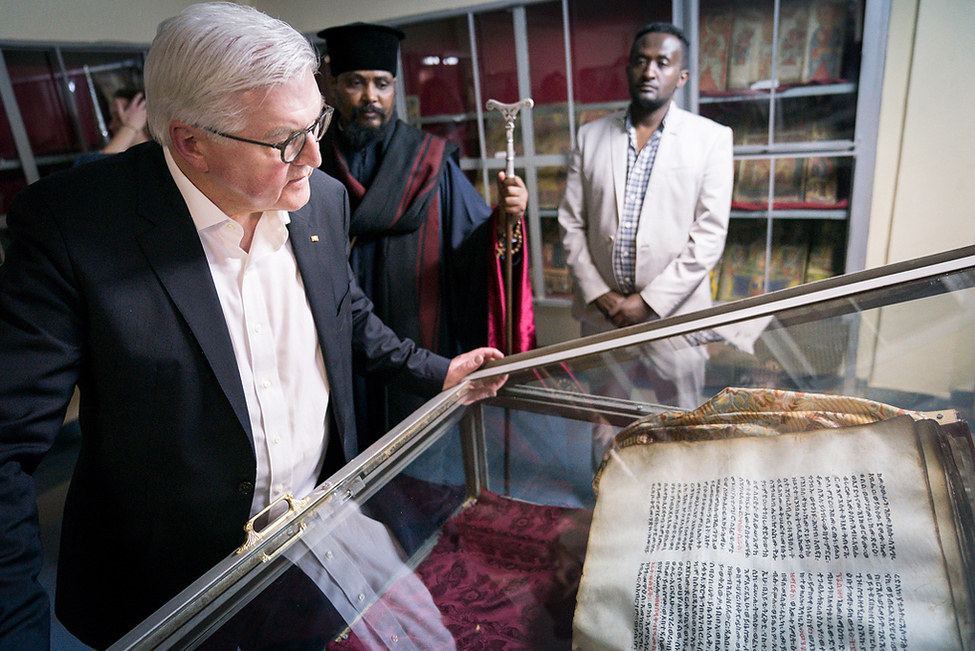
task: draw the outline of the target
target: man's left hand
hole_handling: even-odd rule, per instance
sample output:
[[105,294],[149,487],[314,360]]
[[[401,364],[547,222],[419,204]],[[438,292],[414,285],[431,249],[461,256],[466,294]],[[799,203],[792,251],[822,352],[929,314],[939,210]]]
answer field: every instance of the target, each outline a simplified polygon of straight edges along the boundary
[[504,354],[500,350],[489,347],[482,347],[456,356],[451,360],[443,387],[446,390],[458,384],[468,375],[479,368],[487,361],[504,358]]
[[511,218],[520,221],[526,211],[528,198],[527,188],[523,180],[516,175],[507,178],[505,172],[499,172],[498,177],[498,192],[500,199],[500,204],[505,214]]

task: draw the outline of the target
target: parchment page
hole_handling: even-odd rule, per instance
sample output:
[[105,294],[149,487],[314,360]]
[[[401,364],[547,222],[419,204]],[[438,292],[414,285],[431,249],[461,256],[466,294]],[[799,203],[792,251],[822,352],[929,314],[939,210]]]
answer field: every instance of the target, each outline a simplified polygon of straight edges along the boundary
[[619,450],[603,470],[574,621],[574,646],[579,649],[955,649],[961,646],[914,420],[905,416],[866,426],[757,438],[636,445]]

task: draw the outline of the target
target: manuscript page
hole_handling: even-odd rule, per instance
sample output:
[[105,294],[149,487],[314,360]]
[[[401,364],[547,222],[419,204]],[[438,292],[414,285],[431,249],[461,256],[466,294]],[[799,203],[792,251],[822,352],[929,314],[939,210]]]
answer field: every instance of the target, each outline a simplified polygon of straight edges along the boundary
[[[573,646],[579,649],[961,649],[964,633],[960,633],[947,568],[958,566],[955,532],[950,519],[938,521],[934,505],[942,512],[948,498],[943,481],[929,482],[920,436],[911,417],[903,416],[860,427],[717,441],[651,443],[615,450],[603,470],[575,616]],[[952,558],[946,563],[941,537],[948,539]]]

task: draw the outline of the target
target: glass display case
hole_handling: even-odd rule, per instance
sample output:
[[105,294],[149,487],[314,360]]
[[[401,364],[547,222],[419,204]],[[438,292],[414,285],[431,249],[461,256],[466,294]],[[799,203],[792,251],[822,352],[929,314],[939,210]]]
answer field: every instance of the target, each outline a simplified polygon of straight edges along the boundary
[[431,401],[310,494],[273,504],[272,523],[247,529],[247,541],[232,555],[111,648],[116,649],[400,649],[565,649],[580,648],[872,648],[973,648],[973,448],[968,426],[975,399],[975,256],[975,247],[796,287],[499,360]]

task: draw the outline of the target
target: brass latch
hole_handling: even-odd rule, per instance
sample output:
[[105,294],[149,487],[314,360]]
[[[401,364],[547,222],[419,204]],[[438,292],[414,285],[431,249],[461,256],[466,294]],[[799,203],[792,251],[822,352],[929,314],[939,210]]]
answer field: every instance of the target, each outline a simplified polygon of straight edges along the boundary
[[[266,539],[283,529],[289,520],[293,519],[297,511],[308,504],[310,497],[302,499],[296,499],[289,493],[275,500],[247,522],[244,528],[247,538],[244,544],[236,550],[235,554],[242,554],[254,548]],[[303,519],[289,531],[291,538],[271,554],[262,554],[261,559],[265,563],[273,559],[301,537],[307,525]],[[258,532],[255,528],[255,522],[268,513],[282,501],[288,502],[288,509],[280,516]]]

